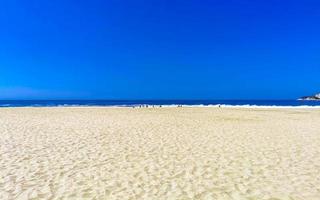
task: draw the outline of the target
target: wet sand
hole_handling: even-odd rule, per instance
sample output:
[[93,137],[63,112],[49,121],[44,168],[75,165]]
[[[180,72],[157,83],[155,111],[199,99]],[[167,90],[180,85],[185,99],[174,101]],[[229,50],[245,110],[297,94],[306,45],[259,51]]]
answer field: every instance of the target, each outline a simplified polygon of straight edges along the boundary
[[320,200],[320,109],[284,108],[155,108],[104,108],[100,107],[82,108],[60,108],[0,108],[0,199],[116,199],[123,200],[128,199],[185,200],[190,199],[247,200]]

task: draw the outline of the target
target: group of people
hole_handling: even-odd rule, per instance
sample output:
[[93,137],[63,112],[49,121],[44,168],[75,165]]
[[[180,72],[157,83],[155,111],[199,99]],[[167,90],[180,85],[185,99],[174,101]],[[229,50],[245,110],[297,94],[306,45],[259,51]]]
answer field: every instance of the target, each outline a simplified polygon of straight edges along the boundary
[[[151,105],[145,104],[141,104],[137,106],[135,105],[131,107],[133,108],[137,108],[135,107],[140,108],[146,108],[153,107],[151,108],[160,107],[161,109],[162,105]],[[177,105],[177,107],[183,107],[183,105]]]

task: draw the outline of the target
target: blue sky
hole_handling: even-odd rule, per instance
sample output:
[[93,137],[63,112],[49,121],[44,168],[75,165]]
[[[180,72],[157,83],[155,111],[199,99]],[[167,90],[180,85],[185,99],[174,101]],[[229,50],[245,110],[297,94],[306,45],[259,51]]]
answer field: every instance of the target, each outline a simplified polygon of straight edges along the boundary
[[0,2],[0,98],[5,99],[289,99],[320,92],[320,2],[315,0],[296,1],[292,0],[270,1],[222,0],[201,1],[189,0],[178,1],[152,0],[112,0],[58,0],[54,1],[16,0],[5,0]]

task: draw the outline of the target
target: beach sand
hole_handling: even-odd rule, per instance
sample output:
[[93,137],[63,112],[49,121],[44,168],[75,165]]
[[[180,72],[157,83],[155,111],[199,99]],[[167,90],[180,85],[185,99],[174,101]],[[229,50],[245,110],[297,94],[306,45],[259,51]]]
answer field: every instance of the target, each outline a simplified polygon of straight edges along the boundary
[[128,199],[183,200],[191,199],[236,200],[248,199],[253,200],[320,200],[320,109],[284,108],[184,108],[143,108],[71,107],[55,108],[0,108],[0,199],[89,199],[124,200]]

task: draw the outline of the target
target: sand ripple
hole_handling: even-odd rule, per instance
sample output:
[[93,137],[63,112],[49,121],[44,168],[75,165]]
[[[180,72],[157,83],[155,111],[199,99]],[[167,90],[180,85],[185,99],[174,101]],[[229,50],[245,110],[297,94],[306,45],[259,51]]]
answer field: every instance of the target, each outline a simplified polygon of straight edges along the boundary
[[120,199],[161,199],[245,200],[320,200],[320,110],[290,109],[182,108],[145,108],[141,109],[123,108],[6,108],[0,110],[0,199]]

